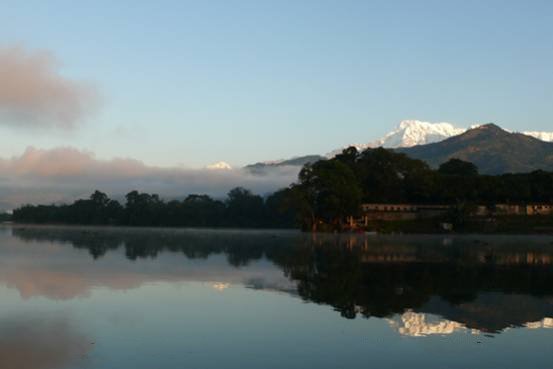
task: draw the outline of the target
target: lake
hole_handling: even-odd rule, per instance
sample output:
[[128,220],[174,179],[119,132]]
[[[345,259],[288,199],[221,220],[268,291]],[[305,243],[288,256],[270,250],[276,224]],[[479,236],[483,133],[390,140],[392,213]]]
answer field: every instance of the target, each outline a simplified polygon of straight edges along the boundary
[[5,226],[0,228],[0,369],[34,369],[89,368],[93,369],[152,368],[379,368],[553,368],[553,236],[384,236],[303,234],[292,231],[202,230]]

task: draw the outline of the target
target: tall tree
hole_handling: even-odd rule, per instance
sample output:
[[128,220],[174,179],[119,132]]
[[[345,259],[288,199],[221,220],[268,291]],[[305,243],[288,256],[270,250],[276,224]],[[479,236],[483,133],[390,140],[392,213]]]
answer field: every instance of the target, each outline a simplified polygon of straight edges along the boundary
[[398,153],[382,148],[364,150],[359,156],[356,166],[356,172],[364,192],[364,200],[371,202],[387,202],[426,201],[431,195],[433,191],[432,172],[426,163],[408,157],[404,154]]
[[354,173],[347,165],[337,160],[323,160],[310,165],[306,165],[301,171],[299,175],[299,183],[296,188],[298,193],[299,200],[303,202],[301,208],[304,213],[304,218],[309,228],[315,230],[317,226],[317,221],[321,220],[326,223],[331,223],[338,227],[340,227],[344,218],[350,215],[355,215],[359,210],[362,193]]
[[245,226],[249,224],[252,226],[256,227],[264,225],[265,212],[263,200],[261,196],[255,195],[250,191],[241,187],[238,187],[231,190],[228,194],[226,203],[227,209],[227,221],[230,226]]

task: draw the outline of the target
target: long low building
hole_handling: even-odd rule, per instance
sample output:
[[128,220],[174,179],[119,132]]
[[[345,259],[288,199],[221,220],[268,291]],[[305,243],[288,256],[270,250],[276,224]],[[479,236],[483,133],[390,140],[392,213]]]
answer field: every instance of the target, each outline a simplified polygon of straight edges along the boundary
[[478,208],[483,208],[487,211],[485,215],[523,215],[527,216],[544,215],[553,215],[553,204],[542,204],[535,203],[531,204],[498,204],[491,206],[478,206]]
[[[436,218],[442,216],[455,207],[455,205],[431,204],[414,204],[400,203],[396,204],[378,203],[366,203],[361,205],[361,217],[348,217],[347,222],[352,226],[368,226],[371,221],[391,221],[406,220],[427,219]],[[553,215],[553,204],[536,204],[506,204],[484,205],[476,205],[471,208],[471,212],[472,216],[477,217],[505,216],[522,216]]]
[[367,227],[371,221],[390,221],[411,220],[435,218],[445,214],[452,207],[448,205],[420,204],[393,204],[371,203],[366,203],[361,205],[361,216],[357,217],[349,216],[347,221],[351,228],[362,227]]
[[387,204],[367,203],[361,205],[362,218],[366,221],[375,220],[403,220],[424,219],[437,217],[446,213],[452,207],[448,205],[432,204]]

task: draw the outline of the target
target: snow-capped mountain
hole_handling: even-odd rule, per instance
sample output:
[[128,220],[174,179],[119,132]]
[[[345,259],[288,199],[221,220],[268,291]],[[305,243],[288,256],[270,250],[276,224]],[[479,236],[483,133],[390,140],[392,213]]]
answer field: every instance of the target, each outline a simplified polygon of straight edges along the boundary
[[[355,146],[360,151],[370,148],[378,147],[393,148],[404,148],[433,143],[442,141],[446,139],[463,133],[470,129],[477,128],[481,124],[475,124],[467,128],[458,127],[451,123],[444,122],[434,123],[416,120],[404,120],[393,130],[380,139],[364,144],[356,144],[348,145],[347,147]],[[521,132],[521,133],[547,142],[553,142],[553,132],[529,131]],[[341,152],[345,147],[327,153],[326,157],[333,157]]]
[[206,169],[213,170],[232,170],[232,166],[229,164],[223,161],[222,161],[206,166]]
[[[462,128],[446,122],[434,123],[415,120],[403,120],[397,128],[387,134],[382,138],[365,145],[367,147],[384,147],[389,148],[412,147],[418,145],[422,145],[441,141],[450,137],[459,135],[471,129],[481,126],[481,124],[476,124],[472,125],[468,128]],[[553,132],[533,131],[523,131],[522,134],[529,136],[548,142],[553,142]],[[511,130],[506,130],[509,132],[515,132]]]
[[527,131],[525,132],[521,132],[524,134],[539,139],[543,141],[549,142],[553,142],[553,132],[549,132],[531,131]]
[[[439,142],[449,138],[455,136],[465,133],[467,130],[479,127],[482,124],[476,124],[472,125],[468,128],[459,127],[451,123],[444,122],[434,123],[416,120],[403,120],[397,127],[380,139],[371,142],[358,144],[351,144],[340,148],[325,155],[326,158],[331,158],[340,153],[347,147],[355,146],[360,151],[370,148],[380,147],[391,148],[407,148],[420,145],[424,145]],[[260,170],[266,168],[282,166],[302,166],[306,163],[316,161],[322,158],[316,155],[297,157],[291,160],[285,160],[269,162],[262,162],[247,166],[246,169],[253,170],[251,169]],[[527,131],[521,133],[538,139],[544,141],[553,142],[553,132]],[[514,131],[507,130],[509,133]]]
[[406,148],[393,149],[412,158],[424,161],[432,168],[437,168],[442,164],[453,158],[464,160],[473,163],[481,174],[494,175],[506,173],[527,173],[537,170],[544,170],[549,171],[553,170],[553,143],[543,141],[521,133],[508,131],[492,123],[488,123],[469,130],[463,133],[440,142]]
[[[404,120],[393,130],[380,139],[368,143],[348,145],[347,147],[354,146],[360,151],[370,148],[377,147],[394,148],[405,147],[409,147],[442,141],[447,138],[463,133],[466,129],[457,127],[450,123],[445,122],[433,123],[416,120]],[[326,157],[333,157],[344,149],[345,147],[330,152]]]
[[466,129],[456,127],[452,124],[447,122],[433,123],[414,120],[405,120],[400,123],[398,127],[378,140],[368,144],[370,147],[379,147],[379,146],[391,148],[404,147],[409,147],[441,141],[447,138],[463,133]]

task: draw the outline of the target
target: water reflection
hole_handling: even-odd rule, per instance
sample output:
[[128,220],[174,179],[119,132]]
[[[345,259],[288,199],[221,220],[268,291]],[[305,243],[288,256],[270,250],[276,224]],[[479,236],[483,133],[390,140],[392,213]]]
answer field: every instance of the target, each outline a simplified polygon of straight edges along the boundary
[[36,316],[32,318],[25,316],[14,315],[5,317],[0,320],[0,369],[47,369],[64,368],[86,360],[88,353],[93,345],[73,327],[66,317],[60,316]]
[[[399,334],[406,336],[417,337],[423,337],[433,335],[448,335],[456,332],[469,330],[464,324],[434,316],[429,314],[419,313],[408,311],[392,319],[388,320],[391,327],[397,330]],[[479,331],[473,330],[472,333],[479,333]]]
[[549,329],[553,329],[553,318],[546,318],[542,320],[535,322],[529,322],[525,324],[525,327],[531,329],[538,329],[542,328]]
[[[386,318],[391,326],[403,335],[417,336],[442,335],[462,331],[473,333],[499,333],[511,327],[540,328],[551,327],[553,314],[553,237],[484,237],[469,236],[450,238],[423,236],[414,237],[316,236],[288,233],[258,232],[141,230],[43,227],[39,228],[16,227],[10,230],[26,247],[17,244],[4,244],[0,249],[0,282],[17,289],[23,297],[42,296],[52,299],[69,299],[86,296],[96,286],[118,289],[133,289],[143,284],[159,281],[199,281],[209,283],[215,290],[223,292],[234,284],[299,296],[305,301],[332,306],[343,318],[370,317]],[[97,262],[93,263],[81,256],[84,250]],[[70,245],[78,252],[67,252]]]

